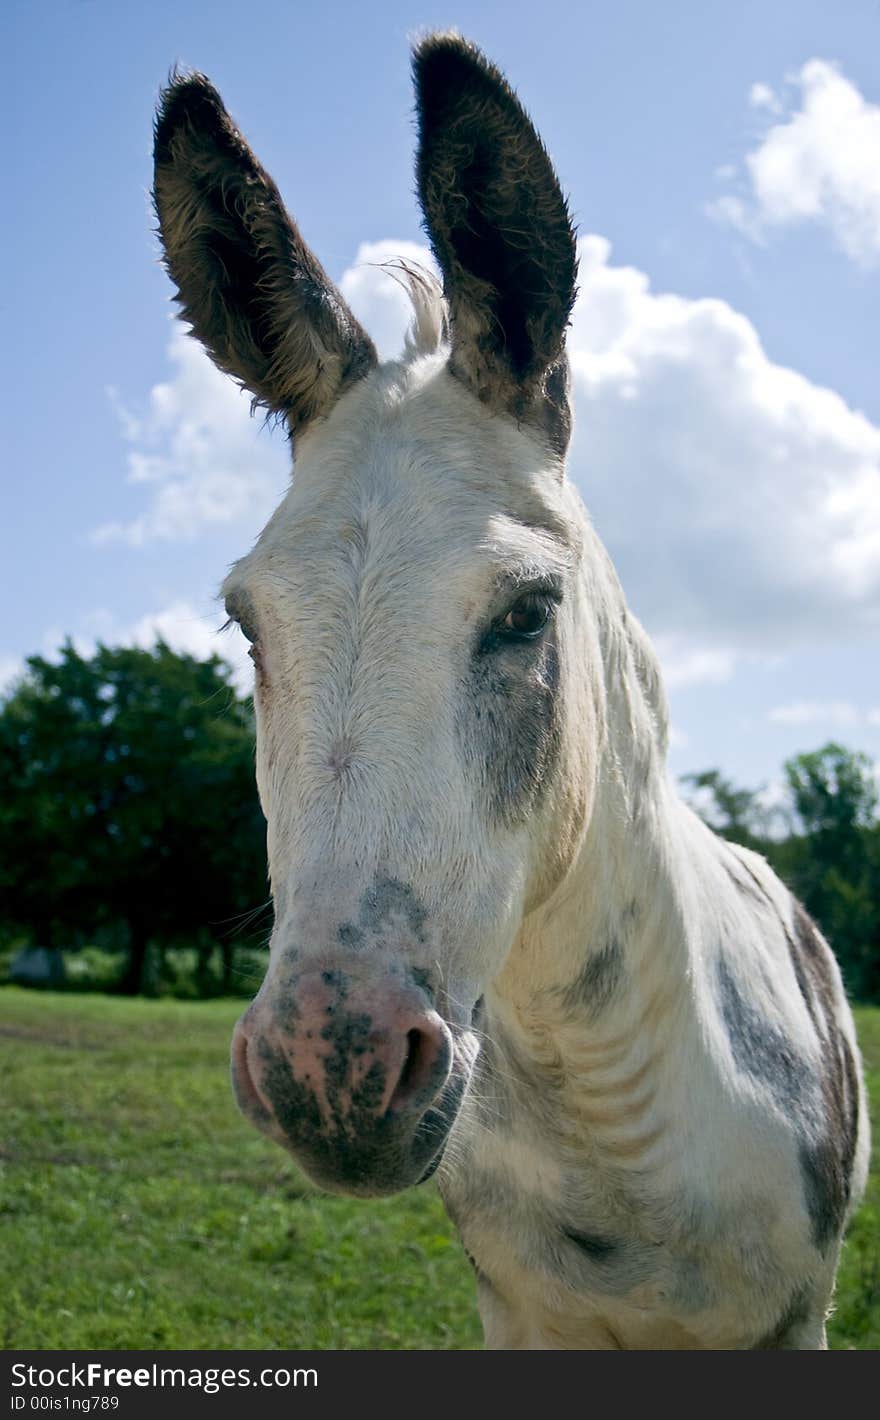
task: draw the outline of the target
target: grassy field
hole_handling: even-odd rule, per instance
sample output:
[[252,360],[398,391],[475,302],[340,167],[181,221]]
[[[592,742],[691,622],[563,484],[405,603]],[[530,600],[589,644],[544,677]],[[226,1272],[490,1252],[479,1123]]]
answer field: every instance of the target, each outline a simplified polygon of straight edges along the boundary
[[[266,1143],[236,1114],[225,1075],[228,1039],[241,1002],[180,1003],[32,993],[6,988],[0,990],[0,1254],[3,1260],[0,1343],[3,1348],[474,1348],[481,1337],[470,1270],[431,1185],[382,1202],[355,1202],[315,1193],[276,1147]],[[880,1184],[876,1151],[872,1190],[846,1245],[831,1336],[834,1348],[880,1348]],[[859,1011],[860,1037],[870,1068],[876,1135],[880,1135],[880,1010]]]

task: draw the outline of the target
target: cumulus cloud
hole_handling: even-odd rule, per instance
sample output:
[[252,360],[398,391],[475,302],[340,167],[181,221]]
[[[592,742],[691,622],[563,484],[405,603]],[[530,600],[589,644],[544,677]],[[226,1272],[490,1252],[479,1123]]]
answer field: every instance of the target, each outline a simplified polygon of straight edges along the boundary
[[749,103],[751,107],[758,109],[766,109],[774,113],[780,112],[781,108],[779,100],[771,87],[764,82],[756,82],[751,87],[749,94]]
[[6,694],[12,688],[24,669],[24,663],[20,658],[10,655],[2,655],[0,659],[0,695]]
[[654,644],[663,665],[665,682],[669,690],[701,683],[721,684],[729,681],[735,669],[736,657],[732,651],[698,644],[693,644],[680,634],[660,633],[654,636]]
[[721,679],[728,655],[768,655],[818,638],[860,633],[880,623],[880,431],[836,394],[769,360],[750,321],[723,301],[653,293],[644,272],[611,264],[609,243],[592,235],[581,240],[580,291],[569,340],[577,403],[577,424],[571,466],[639,616],[674,648],[707,653],[708,678]]
[[813,58],[790,81],[797,97],[787,110],[767,84],[753,84],[749,97],[750,105],[780,119],[769,127],[757,147],[746,155],[744,166],[745,195],[726,194],[708,205],[710,215],[734,227],[754,241],[763,241],[771,230],[809,221],[824,225],[847,256],[865,267],[880,263],[880,106],[867,101],[856,86],[830,62]]
[[[216,654],[229,664],[234,684],[241,694],[249,695],[253,688],[253,665],[248,655],[248,643],[235,625],[223,630],[224,615],[218,603],[206,601],[203,610],[191,600],[179,598],[130,622],[121,621],[115,613],[105,608],[96,609],[81,618],[78,628],[70,637],[75,648],[84,658],[93,655],[99,643],[112,646],[131,646],[148,649],[162,641],[174,650],[203,661]],[[56,657],[67,634],[58,628],[49,628],[43,638],[42,653],[49,659]],[[19,662],[16,669],[24,669]]]
[[248,655],[248,643],[235,624],[222,630],[223,614],[218,607],[202,613],[191,602],[180,599],[153,613],[148,613],[130,625],[120,627],[100,638],[113,644],[131,645],[147,649],[161,640],[177,652],[190,655],[199,660],[209,659],[213,655],[219,656],[231,666],[234,682],[242,694],[249,695],[253,688],[253,663]]
[[770,722],[790,726],[821,725],[840,729],[869,728],[880,728],[880,708],[871,708],[863,712],[851,702],[842,700],[824,701],[799,700],[772,708],[767,717]]
[[288,449],[280,434],[274,436],[250,415],[250,397],[216,369],[196,341],[176,322],[168,349],[172,378],[152,387],[146,414],[140,418],[124,405],[115,389],[107,391],[130,449],[127,458],[127,482],[143,488],[147,507],[131,521],[110,521],[92,531],[94,543],[123,542],[136,546],[153,541],[190,539],[210,525],[239,524],[256,533],[282,495],[290,470]]
[[798,701],[775,707],[769,711],[768,718],[771,722],[791,726],[800,726],[818,724],[834,725],[840,727],[851,727],[857,725],[861,718],[855,706],[846,701],[837,700],[828,702]]

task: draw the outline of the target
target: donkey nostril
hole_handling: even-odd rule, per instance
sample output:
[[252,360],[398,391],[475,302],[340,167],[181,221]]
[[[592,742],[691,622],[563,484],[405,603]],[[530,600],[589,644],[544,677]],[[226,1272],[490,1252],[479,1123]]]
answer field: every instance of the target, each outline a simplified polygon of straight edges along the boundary
[[445,1033],[441,1030],[411,1028],[406,1034],[406,1051],[401,1071],[389,1103],[389,1110],[402,1109],[417,1101],[418,1097],[431,1088],[433,1093],[442,1083],[440,1077],[448,1065]]
[[270,1110],[256,1083],[249,1058],[250,1041],[244,1029],[239,1025],[234,1033],[232,1047],[232,1081],[234,1094],[240,1109],[255,1120],[264,1120],[269,1118]]
[[407,1051],[402,1070],[398,1080],[395,1096],[408,1094],[410,1090],[410,1085],[418,1067],[418,1060],[422,1039],[421,1033],[415,1029],[411,1029],[407,1034]]

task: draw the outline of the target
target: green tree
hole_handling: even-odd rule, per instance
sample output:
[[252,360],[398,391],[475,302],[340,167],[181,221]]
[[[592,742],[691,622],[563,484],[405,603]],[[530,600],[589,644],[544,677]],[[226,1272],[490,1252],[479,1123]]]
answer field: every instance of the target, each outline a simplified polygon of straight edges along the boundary
[[831,742],[817,750],[790,758],[784,767],[788,803],[771,812],[762,807],[759,791],[737,788],[716,769],[682,776],[693,804],[706,822],[723,836],[763,853],[815,918],[833,945],[851,995],[863,1000],[880,1000],[880,825],[877,821],[878,793],[871,762],[867,756]]
[[763,851],[767,830],[767,816],[760,803],[759,790],[737,788],[716,769],[682,775],[682,782],[692,791],[691,802],[707,824],[724,837],[747,846]]
[[833,944],[851,993],[863,999],[880,999],[880,826],[877,822],[878,795],[871,762],[868,756],[831,742],[816,751],[792,757],[784,766],[795,815],[795,832],[779,850],[793,884],[811,914],[815,916]]
[[45,944],[71,944],[107,925],[125,933],[130,954],[122,989],[141,990],[148,943],[200,942],[207,949],[230,920],[266,897],[264,827],[254,787],[252,711],[229,687],[227,667],[216,656],[205,662],[177,654],[161,643],[151,650],[100,647],[91,658],[82,657],[69,642],[57,662],[31,657],[27,674],[0,709],[0,887],[6,920]]

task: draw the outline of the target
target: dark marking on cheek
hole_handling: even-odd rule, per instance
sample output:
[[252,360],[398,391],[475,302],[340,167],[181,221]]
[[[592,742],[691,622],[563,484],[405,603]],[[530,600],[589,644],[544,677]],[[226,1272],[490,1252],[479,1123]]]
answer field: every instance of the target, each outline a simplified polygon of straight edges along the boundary
[[503,647],[476,653],[465,687],[465,702],[457,720],[467,762],[478,775],[491,818],[511,826],[524,821],[551,782],[561,743],[561,720],[559,709],[560,660],[555,623],[551,623],[539,644]]

